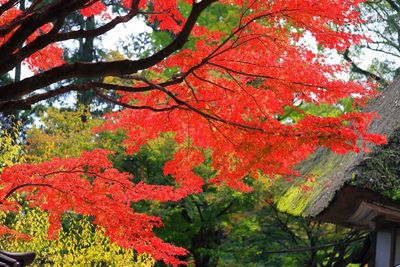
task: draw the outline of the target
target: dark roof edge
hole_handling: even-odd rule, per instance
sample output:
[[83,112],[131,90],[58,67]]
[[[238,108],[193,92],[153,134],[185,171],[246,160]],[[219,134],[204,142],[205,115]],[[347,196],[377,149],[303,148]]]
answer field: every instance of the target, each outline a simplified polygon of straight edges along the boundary
[[[384,219],[389,220],[393,220],[399,222],[400,220],[400,203],[398,202],[392,201],[371,190],[348,185],[344,185],[337,193],[332,200],[329,206],[316,216],[316,219],[320,221],[354,227],[367,228],[372,226],[367,222],[372,222],[376,219],[382,219],[379,217],[386,217],[385,212],[391,215]],[[363,204],[375,214],[363,222],[359,220],[352,221],[352,217],[359,211]]]

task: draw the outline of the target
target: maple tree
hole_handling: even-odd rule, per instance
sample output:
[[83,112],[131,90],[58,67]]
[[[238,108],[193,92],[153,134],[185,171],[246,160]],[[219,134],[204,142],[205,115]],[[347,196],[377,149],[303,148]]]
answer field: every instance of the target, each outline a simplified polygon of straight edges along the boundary
[[[260,255],[258,251],[277,251],[286,247],[305,247],[308,237],[325,245],[347,237],[346,232],[331,229],[330,225],[319,225],[310,229],[306,227],[308,220],[294,217],[294,231],[298,238],[287,240],[288,245],[282,246],[282,242],[294,233],[286,231],[289,226],[285,224],[287,215],[281,214],[270,206],[272,200],[265,197],[274,195],[274,188],[282,189],[287,182],[269,181],[267,177],[252,182],[253,192],[244,193],[224,187],[220,187],[207,183],[207,178],[212,177],[214,171],[210,166],[212,161],[209,150],[205,155],[205,161],[193,170],[205,180],[202,193],[189,196],[177,202],[161,203],[144,201],[132,204],[135,210],[158,216],[163,220],[163,227],[154,232],[165,241],[186,248],[188,253],[183,259],[193,259],[194,266],[230,266],[243,260],[242,266],[257,261],[281,266],[285,262],[299,261],[295,267],[318,255],[308,253],[289,255],[274,254]],[[55,156],[68,157],[79,156],[81,150],[92,150],[98,147],[116,151],[111,161],[115,167],[133,174],[135,183],[141,181],[154,184],[171,184],[174,178],[162,175],[165,162],[172,159],[175,149],[173,134],[169,133],[150,141],[134,155],[126,155],[119,143],[124,135],[106,132],[93,136],[92,128],[100,124],[101,120],[91,115],[82,106],[76,111],[69,111],[62,109],[49,108],[39,115],[40,125],[34,125],[26,132],[28,145],[24,150],[23,159],[28,163],[48,161]],[[69,213],[64,214],[61,222],[63,226],[57,240],[46,240],[47,222],[47,214],[36,209],[24,208],[16,215],[17,221],[11,220],[13,214],[8,214],[7,226],[31,236],[31,240],[8,240],[7,235],[1,248],[11,251],[37,251],[37,263],[56,265],[71,260],[77,263],[94,263],[105,262],[118,265],[138,265],[137,261],[129,259],[132,250],[126,249],[122,250],[115,244],[104,245],[105,238],[98,231],[90,233],[87,220],[80,215]],[[336,255],[339,262],[343,254],[334,250],[317,257],[322,264],[329,255]],[[298,231],[299,226],[315,234],[310,237]],[[80,119],[86,113],[85,123]],[[81,232],[76,230],[82,228],[86,229]],[[64,248],[62,244],[71,244]],[[110,247],[115,248],[108,253]],[[49,251],[48,247],[56,248]],[[292,113],[291,118],[296,118]]]
[[[122,129],[126,136],[124,143],[128,153],[134,153],[150,139],[156,138],[162,132],[174,132],[176,141],[179,145],[172,160],[165,164],[164,173],[175,178],[175,186],[134,183],[131,175],[118,171],[109,160],[110,151],[94,150],[73,158],[57,158],[47,162],[17,165],[4,169],[1,175],[1,210],[15,210],[18,203],[13,196],[24,191],[27,202],[49,212],[50,220],[49,236],[55,236],[60,226],[59,219],[66,210],[94,216],[94,223],[104,227],[105,234],[120,245],[151,254],[156,259],[175,265],[182,263],[177,257],[185,254],[186,250],[166,243],[154,235],[153,228],[163,225],[159,218],[135,212],[130,203],[144,200],[177,201],[189,195],[201,192],[205,181],[191,170],[204,160],[203,152],[211,148],[215,175],[208,182],[227,186],[244,191],[252,190],[245,180],[260,176],[297,175],[293,167],[321,146],[329,147],[337,152],[359,151],[358,141],[380,143],[386,142],[384,138],[367,132],[368,125],[375,115],[366,113],[349,112],[333,117],[315,116],[299,108],[300,103],[333,104],[344,98],[355,97],[358,104],[375,94],[372,84],[346,81],[336,77],[347,68],[329,63],[326,55],[304,44],[304,36],[311,35],[321,47],[343,51],[352,44],[360,42],[364,37],[345,30],[361,22],[355,7],[362,1],[356,0],[313,1],[304,0],[274,1],[209,0],[195,1],[142,1],[136,0],[114,1],[79,0],[31,1],[23,11],[17,8],[18,0],[0,0],[0,76],[5,75],[22,62],[32,70],[33,75],[20,81],[10,81],[0,86],[0,111],[26,109],[42,100],[73,91],[81,92],[92,90],[97,97],[126,108],[108,115],[106,123],[98,131]],[[148,56],[108,61],[66,63],[63,59],[63,42],[76,39],[97,37],[136,17],[140,17],[173,37],[171,42]],[[96,28],[87,30],[66,29],[62,26],[75,11],[87,17],[94,17],[102,24]],[[204,21],[212,9],[230,9],[235,14],[226,27],[224,16],[213,16],[213,27]],[[301,112],[301,119],[294,121],[288,120],[286,115],[292,111]],[[111,8],[116,5],[125,7],[125,15],[114,14]],[[73,83],[76,78],[85,78],[83,82]],[[120,96],[116,99],[111,92]]]

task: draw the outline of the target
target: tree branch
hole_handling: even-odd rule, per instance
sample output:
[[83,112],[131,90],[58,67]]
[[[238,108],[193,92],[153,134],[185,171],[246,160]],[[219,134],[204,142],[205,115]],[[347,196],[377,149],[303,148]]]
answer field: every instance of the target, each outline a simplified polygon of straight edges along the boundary
[[72,91],[85,91],[91,89],[90,84],[82,84],[80,85],[74,84],[60,87],[56,89],[45,92],[40,94],[34,95],[25,99],[12,100],[4,101],[0,101],[0,112],[14,111],[19,109],[24,110],[31,110],[32,105],[44,100]]
[[[75,77],[75,78],[107,76],[128,74],[135,73],[141,70],[149,68],[153,66],[183,47],[186,42],[202,11],[218,0],[204,0],[193,5],[191,12],[182,30],[173,42],[158,52],[144,59],[134,60],[126,60],[110,62],[103,62],[89,63],[79,62],[70,64],[66,64],[25,79],[21,81],[0,87],[0,100],[8,100],[20,97],[36,90],[52,84],[61,80]],[[17,39],[13,41],[19,43]]]
[[150,110],[154,112],[161,112],[170,111],[174,109],[181,108],[180,105],[175,105],[169,106],[162,108],[157,108],[150,106],[138,106],[132,105],[115,100],[105,94],[98,89],[95,89],[94,91],[96,95],[106,101],[126,108],[138,110],[143,110],[145,109]]
[[9,1],[5,3],[0,6],[0,16],[6,11],[10,9],[12,7],[16,5],[16,3],[20,0],[9,0]]
[[349,57],[349,49],[346,49],[344,53],[343,54],[343,58],[351,64],[351,70],[356,73],[361,74],[376,81],[381,84],[385,86],[388,85],[387,81],[384,80],[384,79],[377,75],[363,69],[362,69],[355,64],[353,60]]
[[388,2],[392,9],[393,9],[398,12],[400,11],[400,8],[394,1],[390,0],[386,0],[387,4]]
[[[40,9],[43,11],[35,11],[31,13],[25,14],[21,24],[18,28],[7,40],[4,44],[0,46],[0,53],[3,59],[7,59],[12,56],[15,51],[16,50],[23,45],[23,44],[27,39],[31,35],[42,26],[55,20],[61,17],[65,17],[72,12],[76,10],[81,8],[88,0],[73,0],[69,2],[60,0],[48,5],[48,9]],[[1,75],[5,72],[0,72]]]
[[0,60],[0,74],[11,70],[23,60],[38,51],[44,48],[51,43],[55,36],[64,24],[64,17],[60,17],[54,24],[52,29],[47,33],[36,38],[36,39],[25,46],[17,52],[12,55],[14,56],[4,59],[6,60]]
[[[54,187],[52,185],[48,184],[30,183],[26,183],[17,186],[13,188],[7,193],[3,199],[4,200],[6,199],[14,193],[20,189],[24,187],[49,187],[54,189]],[[0,202],[1,204],[1,200]]]
[[109,22],[104,25],[92,30],[81,30],[62,33],[60,33],[54,38],[54,42],[82,38],[93,38],[101,35],[109,31],[114,28],[119,24],[121,23],[125,23],[129,21],[138,14],[139,10],[138,7],[139,1],[138,0],[134,1],[133,0],[132,9],[124,16],[119,16],[115,18]]

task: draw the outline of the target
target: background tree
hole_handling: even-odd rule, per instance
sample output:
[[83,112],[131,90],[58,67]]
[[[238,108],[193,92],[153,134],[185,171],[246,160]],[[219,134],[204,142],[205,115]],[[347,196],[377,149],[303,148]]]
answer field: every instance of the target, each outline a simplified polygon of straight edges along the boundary
[[[400,1],[396,0],[381,0],[377,1],[366,1],[360,6],[362,17],[365,21],[359,25],[358,30],[366,34],[371,38],[371,42],[366,42],[360,45],[352,47],[352,49],[346,50],[344,54],[344,59],[350,62],[352,66],[352,70],[355,74],[355,77],[371,78],[377,81],[383,85],[387,85],[399,72],[400,52]],[[365,57],[372,57],[372,61],[369,65],[365,63]]]

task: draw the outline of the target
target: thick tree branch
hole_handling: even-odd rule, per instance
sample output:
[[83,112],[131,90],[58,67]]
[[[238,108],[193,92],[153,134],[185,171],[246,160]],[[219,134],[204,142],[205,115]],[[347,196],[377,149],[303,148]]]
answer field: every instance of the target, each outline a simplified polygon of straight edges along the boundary
[[351,64],[351,70],[356,73],[361,74],[376,81],[381,84],[385,86],[388,85],[387,81],[386,81],[382,78],[379,76],[361,68],[356,65],[349,55],[349,51],[347,48],[343,54],[343,58]]
[[46,34],[39,36],[35,40],[28,44],[16,53],[11,57],[9,57],[7,61],[0,61],[0,73],[3,73],[9,71],[15,67],[19,64],[26,58],[30,56],[36,52],[46,47],[50,43],[51,43],[55,36],[64,24],[64,17],[59,18],[54,24],[52,29]]
[[[31,12],[33,12],[39,4],[40,4],[45,0],[33,0],[28,8],[24,9],[22,13],[21,14],[17,16],[9,22],[1,26],[0,27],[0,36],[3,37],[10,32],[15,29],[22,23],[24,18],[28,17]],[[18,0],[11,0],[6,3],[0,6],[0,16],[7,11],[12,8],[19,2],[21,1]],[[44,8],[46,7],[41,6]]]
[[[3,199],[3,201],[7,199],[9,197],[14,193],[20,189],[26,187],[49,187],[55,189],[52,185],[48,184],[30,183],[26,183],[24,184],[23,184],[16,186],[9,191],[5,196]],[[1,205],[1,200],[0,203]]]
[[[2,46],[0,46],[0,52],[3,60],[0,60],[0,63],[3,64],[5,60],[12,56],[15,51],[20,47],[21,47],[26,40],[30,36],[38,29],[42,26],[46,24],[56,20],[61,17],[65,17],[72,12],[76,10],[81,8],[88,0],[74,0],[66,3],[65,1],[59,0],[48,6],[48,8],[26,14],[21,24],[18,28]],[[0,72],[1,74],[5,72]]]
[[6,11],[10,9],[12,7],[16,5],[16,2],[17,4],[19,0],[9,0],[9,1],[5,3],[0,6],[0,16]]
[[173,42],[158,52],[144,59],[136,60],[126,60],[110,62],[85,63],[81,62],[70,64],[66,64],[52,69],[15,83],[0,87],[0,100],[8,100],[20,97],[61,80],[76,77],[74,78],[93,77],[119,75],[134,73],[152,67],[184,46],[198,18],[204,9],[218,0],[204,0],[199,3],[194,4],[191,12],[182,30]]
[[0,102],[0,112],[6,112],[20,110],[30,110],[34,104],[47,99],[69,92],[74,91],[83,91],[88,90],[91,88],[90,84],[84,84],[78,85],[74,84],[60,87],[56,89],[48,91],[47,92],[31,96],[27,98],[15,100],[11,100]]

